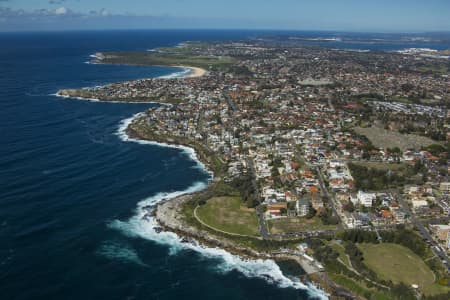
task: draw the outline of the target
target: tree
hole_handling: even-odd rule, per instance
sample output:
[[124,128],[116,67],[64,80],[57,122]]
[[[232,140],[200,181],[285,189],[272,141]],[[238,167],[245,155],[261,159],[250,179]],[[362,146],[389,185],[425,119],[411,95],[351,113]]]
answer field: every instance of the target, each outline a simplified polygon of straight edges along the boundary
[[412,288],[407,285],[403,283],[400,283],[396,285],[391,289],[391,292],[395,298],[395,299],[404,300],[416,300],[417,298],[415,292]]
[[314,209],[311,205],[309,208],[308,214],[306,216],[307,219],[309,219],[313,218],[316,214],[317,213],[316,209]]
[[355,211],[355,207],[353,202],[351,201],[350,201],[345,205],[344,210],[345,210],[351,213]]

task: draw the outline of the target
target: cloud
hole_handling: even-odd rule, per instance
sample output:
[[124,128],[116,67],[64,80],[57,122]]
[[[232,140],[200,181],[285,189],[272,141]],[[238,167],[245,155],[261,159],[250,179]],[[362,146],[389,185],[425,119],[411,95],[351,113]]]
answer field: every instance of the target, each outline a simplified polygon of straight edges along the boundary
[[27,11],[22,9],[14,9],[6,7],[0,7],[0,18],[19,22],[21,21],[34,20],[38,22],[40,20],[48,20],[52,18],[75,17],[81,17],[85,14],[75,12],[68,8],[62,6],[54,9],[46,9],[44,8],[31,11]]
[[69,0],[49,0],[48,3],[54,5],[60,5],[65,3]]
[[105,8],[94,10],[84,13],[74,11],[64,6],[50,9],[40,9],[32,10],[16,9],[0,6],[0,31],[35,30],[54,30],[77,29],[94,29],[125,28],[129,27],[134,28],[145,28],[148,26],[157,26],[162,23],[167,22],[167,16],[154,16],[148,15],[142,16],[138,16],[126,14],[112,14]]
[[64,7],[58,7],[60,8],[56,8],[54,11],[55,14],[59,15],[63,15],[67,14],[68,10]]

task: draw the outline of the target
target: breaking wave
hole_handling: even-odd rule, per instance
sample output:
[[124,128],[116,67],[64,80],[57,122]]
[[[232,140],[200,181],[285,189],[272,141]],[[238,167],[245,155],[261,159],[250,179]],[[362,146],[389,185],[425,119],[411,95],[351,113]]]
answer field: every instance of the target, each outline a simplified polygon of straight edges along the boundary
[[[282,272],[280,268],[273,260],[254,259],[245,259],[230,253],[222,249],[202,246],[195,242],[185,243],[180,236],[172,232],[161,231],[157,230],[158,224],[154,217],[150,216],[157,204],[182,195],[201,191],[207,187],[206,182],[197,182],[185,190],[167,193],[159,193],[143,200],[138,203],[135,215],[128,220],[124,221],[120,220],[115,220],[109,223],[108,227],[119,231],[127,236],[143,238],[168,247],[170,255],[174,255],[184,250],[191,250],[196,252],[207,258],[218,260],[218,263],[214,270],[220,273],[227,273],[233,271],[237,271],[251,278],[259,278],[283,288],[290,288],[306,290],[311,298],[322,299],[327,299],[326,294],[311,284],[304,284],[300,280],[286,277]],[[188,147],[164,144],[130,138],[126,133],[126,129],[135,117],[140,116],[138,114],[122,121],[117,134],[123,141],[134,142],[145,145],[156,145],[181,149],[190,155],[190,157],[198,163],[200,167],[206,171],[206,168],[197,158],[194,150]]]
[[163,147],[173,148],[182,150],[186,154],[188,155],[190,159],[196,162],[198,167],[204,172],[208,174],[212,177],[212,172],[208,170],[204,164],[197,158],[197,155],[194,149],[186,146],[163,143],[132,138],[127,135],[126,130],[133,120],[134,119],[142,115],[142,113],[137,113],[135,115],[120,122],[119,128],[117,134],[122,141],[129,142],[133,142],[138,143],[142,145],[153,145]]
[[192,70],[188,68],[182,68],[182,70],[181,71],[177,71],[168,75],[165,75],[157,78],[166,79],[183,78],[191,74],[192,72]]

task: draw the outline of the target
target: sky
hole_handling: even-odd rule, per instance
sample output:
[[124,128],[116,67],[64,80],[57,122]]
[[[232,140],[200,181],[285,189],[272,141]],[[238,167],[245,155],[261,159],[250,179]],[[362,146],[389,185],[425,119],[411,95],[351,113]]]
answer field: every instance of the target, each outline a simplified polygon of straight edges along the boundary
[[366,32],[407,32],[450,31],[450,0],[125,0],[0,0],[0,31],[43,30],[115,29],[155,29],[166,28],[187,29],[191,28],[208,29],[264,29],[319,30]]

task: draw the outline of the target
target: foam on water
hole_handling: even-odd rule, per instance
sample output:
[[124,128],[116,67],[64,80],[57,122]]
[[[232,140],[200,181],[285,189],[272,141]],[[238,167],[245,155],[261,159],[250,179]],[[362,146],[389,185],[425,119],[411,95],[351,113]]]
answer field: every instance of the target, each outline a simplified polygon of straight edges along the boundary
[[143,113],[138,113],[133,116],[129,118],[125,119],[120,123],[117,133],[121,140],[128,142],[133,142],[138,143],[142,145],[156,145],[156,146],[172,148],[179,149],[189,156],[189,158],[197,163],[197,168],[199,168],[206,173],[208,173],[212,178],[212,172],[208,170],[204,164],[197,158],[197,155],[194,149],[186,146],[180,145],[176,145],[151,141],[144,140],[132,138],[127,135],[126,130],[131,123],[134,119],[143,115]]
[[[233,271],[237,271],[251,278],[260,278],[278,286],[283,288],[306,289],[311,297],[319,299],[327,299],[326,294],[311,284],[306,285],[297,279],[292,279],[285,276],[277,264],[272,260],[265,260],[259,259],[255,260],[245,259],[218,248],[205,247],[195,243],[183,243],[182,238],[172,232],[167,232],[163,231],[158,233],[155,229],[158,225],[154,217],[150,216],[149,211],[153,209],[159,203],[182,195],[200,191],[207,187],[206,182],[197,182],[185,190],[167,193],[159,193],[141,201],[137,205],[136,214],[127,221],[115,220],[108,224],[109,227],[120,231],[127,236],[144,238],[169,247],[169,254],[174,255],[183,250],[191,250],[200,253],[202,256],[219,261],[214,270],[221,273],[227,273]],[[206,171],[206,168],[197,158],[194,150],[188,147],[164,144],[130,138],[126,133],[126,129],[135,117],[141,116],[137,114],[134,116],[122,121],[117,134],[122,140],[130,142],[136,142],[140,144],[155,145],[177,148],[186,152],[191,158],[197,162],[202,169]]]
[[112,259],[116,259],[121,261],[133,263],[141,266],[148,267],[139,257],[135,250],[131,247],[125,244],[111,241],[109,241],[102,244],[98,250],[96,254]]
[[192,70],[188,68],[182,68],[182,70],[181,71],[177,71],[168,75],[165,75],[157,78],[166,79],[183,78],[191,74],[192,72]]
[[90,54],[92,55],[89,55],[89,57],[99,60],[103,60],[103,58],[94,54]]

